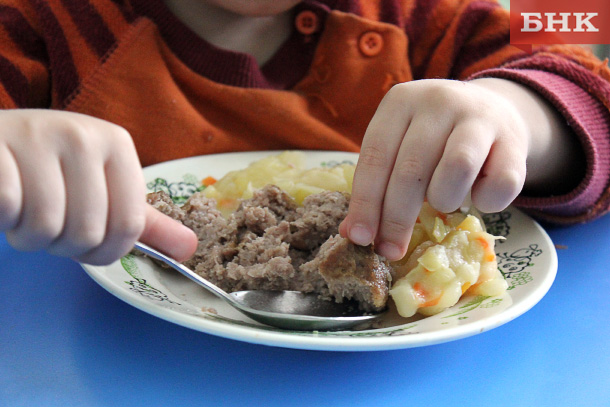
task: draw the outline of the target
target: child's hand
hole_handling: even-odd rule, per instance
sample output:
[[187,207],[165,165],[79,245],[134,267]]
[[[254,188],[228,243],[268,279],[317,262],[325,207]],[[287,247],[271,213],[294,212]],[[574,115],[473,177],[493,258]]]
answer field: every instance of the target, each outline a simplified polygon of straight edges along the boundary
[[526,177],[526,163],[533,168],[532,185],[549,183],[560,171],[559,166],[570,167],[569,148],[558,142],[554,147],[549,141],[558,134],[571,146],[569,137],[556,113],[532,92],[518,84],[500,79],[481,79],[470,82],[443,80],[423,80],[396,85],[383,99],[366,132],[354,180],[349,212],[340,229],[342,235],[361,245],[375,243],[377,252],[391,260],[398,260],[405,254],[412,230],[425,198],[437,210],[448,212],[458,210],[470,190],[473,204],[484,213],[503,210],[514,200],[523,188]]
[[7,240],[14,247],[21,250],[46,250],[52,254],[74,258],[79,261],[94,264],[108,264],[128,252],[136,239],[140,239],[181,260],[185,259],[195,251],[196,237],[192,231],[148,206],[145,200],[145,185],[139,161],[130,136],[123,128],[102,120],[75,113],[39,110],[0,110],[0,231],[6,231]]

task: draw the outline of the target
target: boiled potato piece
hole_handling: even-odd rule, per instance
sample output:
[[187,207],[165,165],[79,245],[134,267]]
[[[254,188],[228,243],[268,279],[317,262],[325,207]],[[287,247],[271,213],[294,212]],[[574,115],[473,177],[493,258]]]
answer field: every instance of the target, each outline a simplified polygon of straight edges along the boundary
[[216,199],[219,209],[225,213],[236,209],[239,200],[251,198],[254,191],[263,187],[268,184],[275,184],[294,198],[297,203],[301,204],[306,197],[326,190],[344,192],[350,192],[353,180],[355,166],[350,164],[341,164],[334,167],[305,169],[305,153],[297,151],[288,151],[264,158],[252,163],[244,169],[229,172],[214,184],[207,187],[204,191],[205,196]]
[[[425,315],[434,315],[456,304],[463,294],[494,296],[503,294],[508,286],[498,269],[494,249],[495,237],[485,232],[478,218],[472,215],[468,215],[454,227],[456,217],[453,222],[444,217],[435,217],[434,221],[426,218],[430,236],[417,247],[406,261],[397,262],[395,266],[398,278],[389,292],[396,305],[399,314],[404,317],[409,317],[417,313]],[[428,213],[429,206],[423,209]],[[439,224],[443,225],[441,234]]]

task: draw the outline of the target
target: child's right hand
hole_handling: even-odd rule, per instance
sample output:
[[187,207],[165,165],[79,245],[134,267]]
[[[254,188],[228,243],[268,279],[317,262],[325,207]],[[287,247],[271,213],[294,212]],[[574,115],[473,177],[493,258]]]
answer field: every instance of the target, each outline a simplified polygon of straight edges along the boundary
[[584,167],[583,155],[577,138],[572,135],[563,117],[540,95],[521,84],[500,78],[482,78],[467,82],[439,79],[426,79],[396,85],[383,99],[365,134],[353,184],[349,210],[339,229],[342,235],[361,245],[375,243],[377,252],[392,261],[401,259],[407,251],[409,240],[424,199],[442,213],[458,210],[470,190],[473,205],[483,212],[496,212],[504,209],[516,198],[524,185],[532,196],[548,196],[565,194],[576,186],[581,178],[579,169]]
[[108,264],[119,258],[130,250],[137,239],[153,246],[179,260],[186,260],[195,251],[197,239],[191,230],[150,207],[145,200],[145,184],[137,154],[131,138],[125,129],[105,121],[77,113],[43,110],[0,110],[0,231],[5,231],[9,243],[18,250],[45,250],[54,255],[69,257],[81,262],[93,264]]

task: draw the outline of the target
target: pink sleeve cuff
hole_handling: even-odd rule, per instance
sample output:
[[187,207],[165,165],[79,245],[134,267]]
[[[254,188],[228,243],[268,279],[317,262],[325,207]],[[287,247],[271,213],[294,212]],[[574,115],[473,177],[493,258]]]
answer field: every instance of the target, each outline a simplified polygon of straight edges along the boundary
[[494,77],[515,81],[533,89],[550,102],[565,119],[575,135],[581,142],[586,159],[585,177],[575,189],[565,195],[544,197],[533,197],[521,196],[516,199],[514,204],[541,219],[555,223],[572,223],[588,221],[609,211],[610,203],[610,112],[599,100],[574,83],[556,74],[544,71],[531,69],[509,69],[501,68],[483,71],[470,78]]

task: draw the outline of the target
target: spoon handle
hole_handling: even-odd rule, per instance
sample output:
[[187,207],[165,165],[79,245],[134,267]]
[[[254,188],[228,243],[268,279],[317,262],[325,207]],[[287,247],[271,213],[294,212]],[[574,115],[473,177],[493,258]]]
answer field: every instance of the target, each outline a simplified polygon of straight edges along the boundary
[[197,283],[219,297],[228,301],[241,309],[240,304],[239,304],[229,295],[223,290],[218,287],[197,274],[182,264],[170,257],[160,252],[141,242],[136,242],[134,248],[149,256],[165,263],[193,281]]

